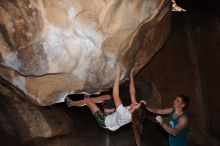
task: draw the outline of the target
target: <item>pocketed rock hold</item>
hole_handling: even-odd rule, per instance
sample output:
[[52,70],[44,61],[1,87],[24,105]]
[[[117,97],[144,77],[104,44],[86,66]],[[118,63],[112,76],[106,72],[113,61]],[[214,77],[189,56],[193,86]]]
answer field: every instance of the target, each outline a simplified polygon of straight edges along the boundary
[[154,54],[159,50],[166,40],[170,30],[171,2],[168,0],[141,0],[137,1],[123,0],[114,1],[96,0],[85,1],[83,0],[66,0],[62,1],[56,0],[47,1],[41,0],[36,1],[32,0],[21,1],[17,0],[12,1],[2,0],[0,4],[0,77],[2,81],[6,82],[12,86],[15,91],[30,101],[38,105],[49,105],[54,103],[63,102],[66,95],[85,93],[92,94],[101,92],[112,87],[115,76],[114,72],[116,64],[120,64],[122,71],[122,83],[128,75],[131,69],[135,66],[135,73],[137,73],[143,66],[147,64]]

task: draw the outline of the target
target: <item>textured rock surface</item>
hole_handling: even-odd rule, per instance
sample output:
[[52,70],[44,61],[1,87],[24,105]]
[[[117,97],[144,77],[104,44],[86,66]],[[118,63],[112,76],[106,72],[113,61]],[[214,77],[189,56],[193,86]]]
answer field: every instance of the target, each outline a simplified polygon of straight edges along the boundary
[[38,107],[32,104],[25,102],[10,90],[4,85],[0,83],[0,122],[1,128],[8,133],[8,135],[16,137],[20,141],[27,141],[32,140],[36,138],[43,138],[54,137],[60,135],[64,135],[71,132],[75,124],[64,111],[60,109],[55,106],[42,107]]
[[92,93],[100,92],[111,87],[114,80],[114,68],[116,64],[120,64],[123,69],[122,80],[125,79],[132,67],[137,64],[136,72],[142,68],[160,48],[164,43],[168,35],[170,26],[170,15],[171,5],[169,0],[143,0],[139,1],[123,0],[112,1],[100,0],[82,1],[84,0],[65,0],[61,1],[57,0],[29,0],[21,1],[17,0],[11,1],[5,0],[1,0],[0,5],[0,76],[1,80],[5,81],[11,84],[15,90],[26,98],[39,105],[47,105],[63,101],[66,95],[70,94],[87,92]]
[[162,97],[163,108],[171,105],[175,96],[179,94],[185,94],[190,96],[191,102],[188,110],[190,126],[189,141],[196,145],[202,146],[209,145],[215,146],[220,145],[220,127],[216,126],[220,123],[220,118],[219,114],[220,108],[219,104],[220,102],[219,94],[220,80],[219,76],[220,68],[219,56],[220,52],[219,46],[220,42],[220,31],[219,27],[220,21],[220,17],[219,13],[210,13],[179,13],[173,14],[172,21],[172,27],[170,35],[166,44],[148,65],[138,75],[138,77],[147,81],[155,83]]

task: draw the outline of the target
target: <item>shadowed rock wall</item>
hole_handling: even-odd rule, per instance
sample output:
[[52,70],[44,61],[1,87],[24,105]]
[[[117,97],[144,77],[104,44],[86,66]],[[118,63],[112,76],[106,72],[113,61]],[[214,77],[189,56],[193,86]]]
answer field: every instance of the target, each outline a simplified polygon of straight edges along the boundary
[[[38,107],[30,103],[23,100],[17,95],[12,92],[4,84],[0,84],[0,120],[1,126],[0,130],[4,130],[7,133],[8,137],[6,136],[7,141],[9,136],[13,136],[12,143],[16,141],[17,138],[21,142],[28,141],[39,138],[47,138],[54,137],[60,135],[64,135],[71,132],[75,124],[66,113],[55,106],[42,107]],[[1,135],[1,137],[5,137],[5,135]],[[17,144],[12,144],[15,145]]]
[[220,144],[220,127],[216,125],[220,122],[220,117],[218,111],[220,111],[219,100],[219,96],[218,89],[220,85],[220,81],[219,77],[220,69],[219,56],[220,52],[219,48],[220,44],[220,31],[219,27],[220,21],[220,15],[213,13],[175,13],[172,18],[172,25],[171,33],[166,44],[152,60],[140,73],[138,77],[154,83],[157,87],[162,96],[163,107],[172,106],[174,97],[179,94],[185,94],[191,97],[191,102],[189,107],[190,129],[189,139],[190,141],[200,145],[211,145],[215,146]]

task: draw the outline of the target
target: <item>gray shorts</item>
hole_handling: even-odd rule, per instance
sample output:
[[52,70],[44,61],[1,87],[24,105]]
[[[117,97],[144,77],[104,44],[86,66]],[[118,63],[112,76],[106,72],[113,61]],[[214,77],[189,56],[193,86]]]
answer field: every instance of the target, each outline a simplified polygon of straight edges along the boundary
[[98,110],[98,111],[94,113],[94,117],[95,117],[98,123],[101,127],[106,128],[105,121],[106,116],[108,115],[110,115],[106,113],[101,110]]

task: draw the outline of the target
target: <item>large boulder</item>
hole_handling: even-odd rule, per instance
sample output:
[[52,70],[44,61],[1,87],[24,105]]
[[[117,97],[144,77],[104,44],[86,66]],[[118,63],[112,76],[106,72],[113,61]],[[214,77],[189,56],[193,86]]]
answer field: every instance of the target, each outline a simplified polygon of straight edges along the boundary
[[80,0],[27,0],[23,1],[17,0],[11,1],[5,0],[1,0],[0,7],[0,79],[8,83],[11,87],[25,98],[38,105],[49,105],[54,103],[63,102],[66,95],[83,93],[92,94],[101,92],[112,87],[115,78],[114,71],[116,64],[120,64],[122,71],[122,82],[127,77],[132,67],[136,64],[135,72],[138,72],[143,66],[147,64],[154,54],[159,50],[166,40],[170,29],[171,3],[169,0],[141,0],[137,1],[123,0],[105,1],[107,0],[92,0],[88,1]]
[[[4,131],[9,136],[6,138],[6,142],[11,136],[13,138],[12,142],[15,142],[15,138],[22,142],[31,140],[39,138],[46,138],[58,136],[67,134],[71,132],[74,133],[75,131],[73,130],[76,126],[75,122],[68,116],[66,112],[56,106],[57,105],[51,106],[46,106],[44,107],[40,106],[36,106],[32,104],[25,102],[14,93],[9,90],[6,86],[0,83],[0,132]],[[5,137],[5,135],[2,136]]]

